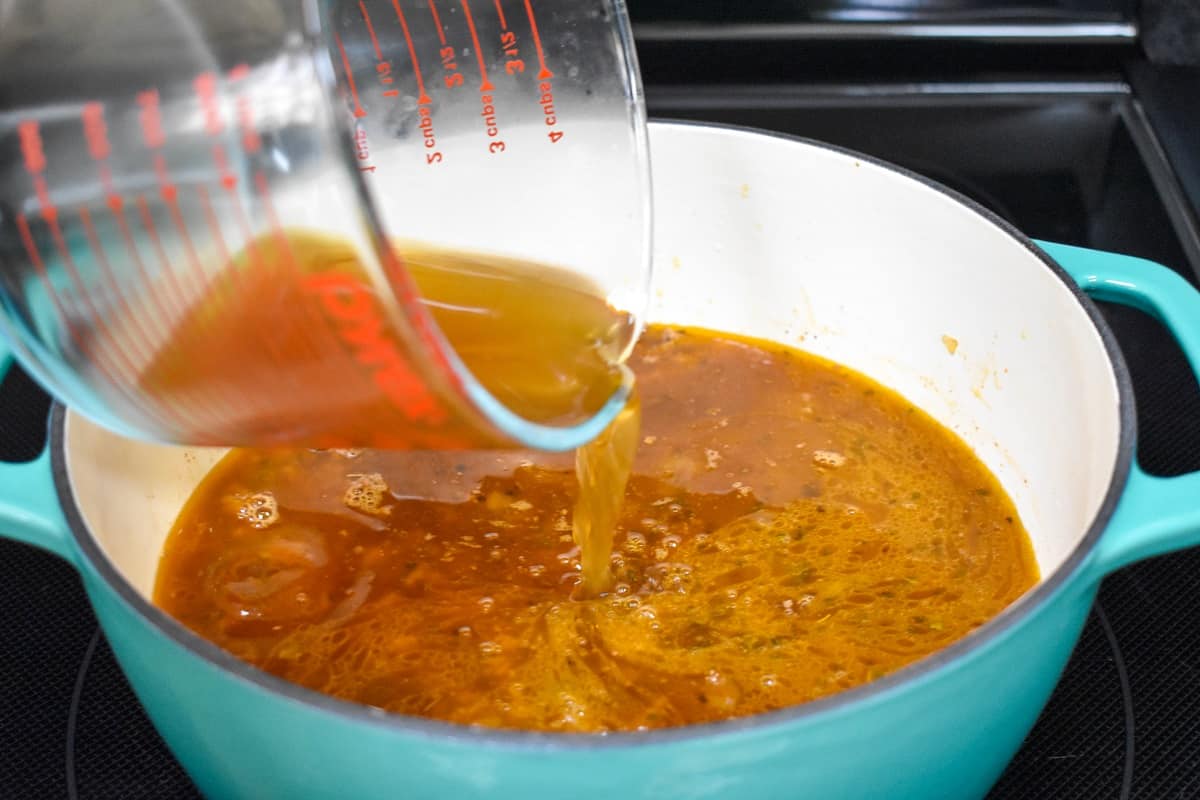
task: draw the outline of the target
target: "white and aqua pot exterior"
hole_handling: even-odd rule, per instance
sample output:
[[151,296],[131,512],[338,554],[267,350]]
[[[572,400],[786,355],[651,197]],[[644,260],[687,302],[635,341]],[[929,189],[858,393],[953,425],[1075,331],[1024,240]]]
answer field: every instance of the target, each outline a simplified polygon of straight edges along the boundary
[[0,533],[53,551],[77,567],[111,647],[149,716],[203,793],[214,799],[524,798],[561,795],[584,800],[689,798],[978,798],[993,784],[1037,718],[1073,649],[1102,576],[1126,563],[1200,542],[1200,474],[1154,479],[1136,467],[1134,398],[1121,354],[1089,295],[1138,307],[1160,317],[1174,333],[1194,367],[1200,367],[1200,295],[1166,267],[1124,256],[1029,240],[972,203],[905,170],[823,144],[736,128],[655,121],[651,126],[655,202],[656,286],[653,320],[733,331],[777,340],[838,360],[895,389],[963,437],[1009,491],[1033,539],[1043,579],[1008,609],[961,641],[880,680],[803,706],[726,722],[643,733],[568,735],[478,729],[384,713],[315,693],[258,671],[191,633],[153,606],[148,599],[163,541],[183,502],[221,452],[138,443],[118,436],[59,406],[53,410],[47,451],[30,463],[0,465]]

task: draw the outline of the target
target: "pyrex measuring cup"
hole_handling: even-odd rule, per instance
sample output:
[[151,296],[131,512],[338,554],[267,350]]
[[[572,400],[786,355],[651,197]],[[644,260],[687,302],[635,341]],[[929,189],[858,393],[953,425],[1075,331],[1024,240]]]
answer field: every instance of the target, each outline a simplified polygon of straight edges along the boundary
[[[66,404],[123,435],[185,444],[460,447],[514,444],[552,450],[570,449],[595,436],[622,406],[629,387],[620,381],[586,415],[551,423],[509,409],[476,379],[434,321],[397,241],[560,266],[633,322],[603,332],[614,361],[624,360],[636,336],[649,282],[650,199],[644,109],[628,21],[621,0],[162,0],[158,2],[18,0],[0,6],[0,328],[27,369]],[[200,344],[232,337],[218,365],[193,355],[162,361],[182,329]],[[234,302],[257,313],[257,326],[234,328],[211,308]],[[373,414],[372,433],[337,421]],[[355,402],[323,402],[333,390]]]

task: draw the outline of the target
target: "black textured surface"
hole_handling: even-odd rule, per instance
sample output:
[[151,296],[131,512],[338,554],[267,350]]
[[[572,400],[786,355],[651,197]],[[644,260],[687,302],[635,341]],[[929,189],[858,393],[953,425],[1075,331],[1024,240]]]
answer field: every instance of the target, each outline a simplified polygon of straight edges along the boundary
[[991,800],[1034,800],[1038,798],[1064,800],[1118,797],[1124,775],[1125,737],[1127,721],[1122,689],[1122,677],[1113,658],[1113,651],[1099,614],[1094,609],[1079,644],[1045,713],[990,795]]
[[[4,637],[0,652],[0,798],[54,798],[66,796],[64,745],[72,692],[80,659],[96,626],[76,574],[62,561],[33,548],[0,540],[0,636]],[[136,712],[128,717],[135,727],[141,723]]]
[[36,457],[45,444],[46,418],[51,400],[28,376],[23,370],[12,368],[0,381],[0,460],[12,462],[28,461]]
[[[1136,59],[1129,62],[1126,67],[1132,87],[1141,104],[1192,209],[1200,211],[1200,149],[1197,145],[1196,131],[1200,129],[1200,60],[1192,66],[1163,66]],[[1200,4],[1193,1],[1197,8],[1197,16],[1200,21]],[[1200,51],[1200,33],[1197,33],[1196,46]],[[1193,214],[1196,223],[1200,226],[1200,219]]]
[[[963,24],[996,22],[1027,23],[1050,22],[1117,22],[1129,17],[1130,0],[1023,0],[1019,2],[998,2],[992,0],[832,0],[742,0],[737,3],[703,2],[681,3],[676,0],[635,0],[628,4],[635,21],[700,21],[718,23],[779,23],[832,22],[855,23],[954,23]],[[1157,0],[1158,4],[1185,3],[1189,0]]]
[[1160,557],[1117,573],[1105,582],[1101,600],[1110,611],[1114,630],[1128,667],[1136,730],[1136,739],[1132,797],[1153,800],[1160,798],[1191,800],[1200,796],[1200,639],[1196,624],[1200,615],[1200,550]]
[[1156,64],[1183,66],[1200,66],[1200,5],[1193,0],[1142,0],[1140,7],[1142,45],[1149,59]]
[[1200,469],[1200,390],[1181,350],[1164,327],[1151,317],[1130,308],[1104,305],[1104,313],[1111,326],[1119,332],[1122,351],[1126,358],[1135,388],[1138,415],[1139,463],[1148,472],[1158,475],[1176,475]]
[[[97,630],[93,647],[90,642],[80,663],[74,703],[74,747],[68,750],[68,781],[78,788],[78,798],[120,798],[126,800],[169,798],[173,800],[188,800],[201,797],[154,729],[139,712],[132,715],[128,709],[139,709],[138,703],[101,633]],[[68,747],[73,742],[68,727]],[[137,718],[137,724],[130,724],[131,718]]]

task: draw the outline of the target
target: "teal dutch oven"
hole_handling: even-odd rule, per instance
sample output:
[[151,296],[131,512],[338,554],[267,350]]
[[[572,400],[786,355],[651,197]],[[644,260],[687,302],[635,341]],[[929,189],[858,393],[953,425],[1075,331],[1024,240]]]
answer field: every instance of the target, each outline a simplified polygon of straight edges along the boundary
[[657,731],[594,735],[488,730],[396,715],[322,696],[256,670],[186,630],[148,601],[162,543],[183,502],[221,453],[124,439],[65,408],[54,407],[47,451],[30,463],[0,466],[0,532],[55,552],[78,570],[112,649],[153,723],[203,793],[212,798],[369,800],[375,798],[527,798],[561,794],[582,800],[622,798],[968,798],[984,796],[1019,746],[1047,700],[1078,638],[1102,576],[1128,563],[1200,541],[1200,473],[1167,479],[1149,476],[1136,466],[1134,398],[1121,354],[1091,298],[1133,305],[1158,317],[1170,328],[1195,367],[1200,366],[1200,295],[1171,270],[1136,258],[1029,240],[973,203],[925,179],[867,157],[817,143],[737,128],[658,122],[651,125],[656,227],[655,321],[701,325],[794,344],[857,369],[903,394],[962,437],[1005,485],[1033,539],[1041,580],[1004,612],[945,649],[873,682],[806,705],[724,722]]

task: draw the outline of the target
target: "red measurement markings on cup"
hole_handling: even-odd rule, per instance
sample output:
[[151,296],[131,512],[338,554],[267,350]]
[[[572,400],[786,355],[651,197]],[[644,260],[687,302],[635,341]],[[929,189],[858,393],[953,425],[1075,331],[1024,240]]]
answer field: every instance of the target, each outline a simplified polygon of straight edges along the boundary
[[[182,245],[190,271],[193,285],[188,294],[180,297],[181,308],[187,308],[195,298],[202,297],[209,289],[209,277],[199,258],[189,227],[184,219],[179,200],[179,189],[172,179],[163,150],[166,140],[162,120],[161,100],[157,89],[149,89],[139,93],[135,99],[139,109],[139,123],[144,144],[151,153],[153,169],[159,184],[159,193]],[[205,389],[188,399],[193,404],[199,404],[203,413],[210,415],[208,421],[193,420],[182,429],[192,433],[205,425],[221,421],[221,409],[227,408],[230,401],[209,389]],[[171,273],[171,263],[165,251],[147,202],[139,196],[138,205],[141,218],[165,272]],[[202,202],[204,215],[211,228],[214,216],[207,191],[197,186],[197,195]],[[206,130],[210,135],[220,117],[214,119],[212,109],[202,108]],[[202,93],[208,91],[207,78],[199,77],[199,88]],[[223,150],[219,156],[214,150],[214,160],[225,159]],[[226,252],[222,239],[216,239],[223,253]]]
[[524,6],[529,20],[536,53],[538,57],[540,69],[538,76],[539,80],[548,80],[554,77],[552,72],[547,67],[539,31],[530,0],[524,0]]
[[[115,298],[123,319],[135,329],[133,339],[128,344],[140,360],[146,360],[152,355],[149,349],[156,336],[160,341],[165,332],[165,308],[158,300],[124,218],[122,198],[116,193],[110,168],[107,161],[112,152],[104,116],[104,106],[94,101],[85,103],[81,112],[81,120],[88,152],[97,167],[106,198],[106,203],[120,231],[129,260],[134,265],[141,286],[148,290],[147,298],[152,306],[143,313],[135,314],[113,271],[96,231],[90,210],[86,205],[79,208],[80,219],[90,249],[111,295]],[[145,323],[148,316],[155,333]]]
[[[347,86],[353,102],[353,114],[357,121],[367,116],[367,112],[363,107],[360,100],[352,69],[340,35],[334,31],[333,36],[340,55]],[[356,120],[353,137],[354,143],[354,150],[360,172],[369,173],[375,172],[376,167],[370,164],[370,149],[366,131]]]
[[97,355],[92,337],[84,337],[75,324],[71,323],[72,315],[65,306],[50,280],[48,272],[30,228],[26,215],[20,212],[15,216],[19,235],[44,291],[50,298],[61,321],[69,337],[76,347],[102,375],[109,385],[125,397],[130,404],[141,409],[144,414],[146,410],[128,390],[128,376],[120,376],[104,357]]
[[[340,384],[355,379],[351,366],[335,355],[330,355],[331,343],[336,342],[336,333],[327,319],[308,304],[300,304],[297,311],[305,321],[303,328],[306,334],[303,340],[309,363],[325,364],[330,380]],[[273,273],[287,282],[298,280],[302,273],[299,263],[274,204],[267,172],[260,167],[255,167],[252,180],[275,246]],[[241,90],[236,97],[236,122],[245,154],[252,158],[261,151],[262,143],[255,121],[253,104],[247,92]],[[229,72],[228,77],[231,82],[239,83],[249,76],[250,72],[248,65],[240,64]]]
[[537,76],[539,81],[539,103],[542,109],[545,124],[550,130],[546,133],[551,143],[556,143],[562,139],[564,135],[559,126],[559,121],[555,110],[552,79],[554,75],[547,66],[539,31],[530,0],[524,0],[524,5],[529,22],[532,36],[539,64],[539,72]]
[[[218,79],[213,72],[203,72],[194,79],[193,86],[201,105],[206,133],[214,140],[212,151],[214,163],[217,167],[220,182],[233,199],[237,199],[237,176],[232,172],[224,145],[219,139],[224,132],[225,127],[218,95]],[[239,214],[244,218],[239,204]]]
[[[57,226],[58,210],[50,199],[44,176],[46,161],[38,123],[32,119],[19,123],[17,130],[25,168],[31,178],[39,203],[41,215],[48,225]],[[48,271],[24,213],[18,213],[15,220],[20,237],[44,291],[49,296],[68,335],[82,353],[93,353],[91,342],[83,336],[72,322],[72,318],[77,315],[65,307],[59,294],[51,282]],[[102,359],[92,358],[112,386],[122,386],[121,382]]]
[[[79,350],[104,377],[113,389],[122,394],[129,403],[156,423],[162,426],[164,419],[143,404],[129,388],[136,380],[137,371],[127,354],[118,344],[103,315],[99,314],[65,239],[60,224],[60,210],[51,200],[45,176],[47,164],[39,123],[35,120],[24,120],[17,125],[17,132],[25,169],[30,176],[39,204],[41,216],[49,229],[56,249],[80,304],[72,303],[70,308],[64,305],[60,294],[53,284],[24,213],[16,214],[16,222],[20,237],[42,285],[51,300],[68,335]],[[71,320],[82,316],[96,327],[104,352],[96,347],[96,337],[84,335]],[[115,364],[110,364],[105,352],[109,354]]]
[[337,324],[339,336],[350,348],[357,362],[373,370],[372,379],[377,389],[412,422],[440,425],[447,421],[447,412],[413,368],[385,324],[385,314],[370,291],[352,277],[339,272],[325,272],[307,276],[303,281],[304,290],[318,297],[327,316]]
[[[153,355],[151,348],[153,340],[148,328],[144,323],[144,314],[135,314],[125,292],[121,288],[97,233],[90,209],[85,205],[79,208],[78,213],[92,257],[98,266],[108,293],[115,299],[120,316],[120,320],[130,327],[119,346],[127,347],[139,362],[146,363]],[[156,321],[161,319],[161,306],[160,313],[152,316]]]
[[[91,350],[87,342],[83,340],[75,326],[70,322],[71,316],[63,305],[49,278],[48,271],[37,246],[25,214],[18,213],[15,219],[19,234],[28,256],[34,267],[43,289],[50,298],[70,337],[81,351],[86,353]],[[116,383],[107,371],[105,363],[98,364],[110,382]]]
[[43,218],[49,223],[58,219],[58,210],[50,198],[44,174],[47,165],[39,125],[36,120],[27,120],[18,125],[18,137],[24,160],[25,167],[31,178]]
[[398,0],[392,0],[392,5],[401,28],[410,56],[419,91],[418,104],[419,128],[422,134],[423,142],[426,151],[425,156],[427,166],[443,162],[443,155],[437,148],[432,116],[431,99],[426,91],[423,75],[406,16]]
[[[105,202],[117,225],[125,249],[143,286],[152,287],[149,273],[134,240],[131,227],[124,209],[124,199],[116,190],[109,161],[111,154],[111,146],[104,114],[104,105],[98,102],[89,102],[84,105],[81,115],[89,154],[97,166],[105,196]],[[169,312],[156,291],[151,288],[148,298],[156,305],[159,312],[155,326],[160,338],[165,332],[164,315]],[[171,311],[179,311],[174,301],[183,297],[172,269],[164,269],[163,273],[173,299]]]
[[360,172],[369,173],[375,172],[376,166],[369,164],[370,156],[370,150],[366,129],[356,125],[353,137],[354,149],[356,158],[360,162],[358,167]]
[[[224,143],[220,140],[226,129],[218,93],[218,78],[213,72],[203,72],[195,78],[193,84],[202,109],[206,132],[214,141],[212,148],[213,161],[218,170],[219,182],[228,195],[228,204],[233,210],[233,215],[242,238],[247,244],[251,262],[258,269],[262,268],[252,229],[238,189],[239,178],[231,169]],[[206,190],[200,185],[199,191],[212,227],[219,247],[224,251],[225,244],[215,220]],[[238,129],[243,144],[249,141],[257,150],[258,142],[249,125],[244,124]],[[247,65],[238,65],[229,75],[231,80],[243,79],[248,72]],[[246,101],[245,105],[239,105],[239,113],[246,115],[250,113],[248,99],[243,96],[239,101]]]
[[[160,99],[157,90],[150,89],[139,93],[135,99],[139,109],[139,120],[144,145],[151,151],[153,167],[160,186],[160,195],[184,246],[192,272],[193,293],[202,292],[207,283],[204,271],[199,261],[179,205],[179,191],[171,179],[162,149],[167,142],[162,123]],[[187,292],[179,281],[163,247],[153,216],[144,197],[140,195],[135,199],[140,217],[159,262],[167,293],[171,300],[173,318],[177,320],[185,313],[190,301]],[[213,418],[213,410],[221,404],[211,393],[205,393],[172,398],[170,403],[157,405],[170,409],[176,423],[176,430],[182,431],[201,427]],[[157,298],[157,293],[149,279],[145,277],[143,285],[149,287],[151,295]],[[160,310],[165,310],[165,304],[158,303]],[[183,411],[191,417],[181,416],[178,411]],[[167,337],[165,333],[158,341],[165,341]]]
[[[231,171],[224,146],[220,141],[214,141],[213,160],[218,169],[220,183],[225,190],[251,268],[250,285],[259,286],[261,279],[273,274],[273,265],[267,263],[260,249],[238,191],[238,177]],[[215,140],[225,133],[225,123],[218,95],[218,79],[214,73],[206,72],[196,76],[193,84],[202,109],[206,132]],[[205,186],[197,186],[204,213],[223,263],[229,265],[227,272],[235,284],[234,292],[251,291],[233,260],[231,252],[227,246]],[[238,99],[238,133],[243,145],[252,145],[245,153],[250,156],[259,149],[261,142],[253,130],[252,104],[243,92]],[[263,337],[265,354],[273,364],[286,364],[287,358],[274,337]],[[270,414],[269,398],[252,393],[239,399],[243,405],[255,405]],[[310,359],[317,347],[313,340],[314,330],[310,325],[303,327],[306,333],[301,342]],[[303,389],[293,370],[286,370],[280,375],[293,392],[303,393]],[[249,73],[249,66],[242,64],[230,71],[228,77],[231,82],[243,80]]]
[[[351,372],[352,367],[330,352],[330,348],[337,340],[335,330],[326,318],[318,313],[310,304],[298,303],[294,311],[303,319],[305,358],[309,364],[322,364],[332,385],[344,385],[355,379]],[[300,268],[298,260],[276,211],[271,195],[269,179],[263,170],[259,169],[254,172],[253,182],[267,219],[275,247],[275,262],[272,277],[276,277],[284,287],[302,279],[303,272]],[[295,375],[286,369],[289,386],[301,396],[305,393],[295,387],[300,385]],[[274,355],[275,365],[287,365],[285,361]]]
[[502,50],[505,57],[505,72],[509,75],[524,73],[525,67],[524,61],[519,58],[519,50],[516,33],[509,29],[503,10],[501,0],[493,0],[501,27],[500,41]]
[[[238,176],[232,171],[224,144],[221,140],[226,126],[218,93],[220,87],[217,75],[212,72],[202,72],[193,81],[193,87],[201,108],[205,131],[213,141],[212,156],[220,184],[227,194],[226,201],[233,217],[255,275],[267,274],[267,267],[262,258],[238,188]],[[196,190],[200,197],[205,218],[228,276],[235,292],[249,291],[240,269],[235,265],[213,208],[210,196],[205,186],[199,185]],[[283,357],[278,349],[268,345],[269,356],[277,359]],[[248,66],[240,65],[236,69],[239,79],[248,74]],[[242,398],[242,403],[252,406],[257,398]],[[239,131],[241,140],[245,141],[247,132],[244,128]],[[299,390],[294,380],[290,383],[294,389]],[[263,403],[260,399],[256,404],[261,408]]]
[[392,5],[403,34],[412,62],[413,68],[419,91],[418,104],[429,105],[431,101],[426,91],[418,56],[411,35],[407,20],[398,0],[392,0]]
[[[169,312],[166,305],[155,290],[148,271],[135,244],[131,229],[124,211],[124,200],[115,189],[111,168],[108,162],[111,155],[111,146],[104,114],[104,106],[99,102],[89,102],[84,105],[81,114],[85,138],[89,154],[96,164],[105,196],[105,202],[116,224],[129,260],[133,265],[141,285],[147,289],[147,300],[151,304],[150,317],[159,341],[166,335],[166,316]],[[85,218],[84,223],[88,229],[89,239],[97,250],[99,246],[89,221]],[[174,281],[174,274],[168,271],[168,280]],[[150,338],[143,338],[146,343]]]
[[[87,318],[103,326],[102,319],[92,303],[92,295],[86,288],[79,269],[65,240],[60,224],[60,211],[50,197],[45,175],[47,164],[39,123],[35,120],[28,120],[18,124],[18,136],[26,170],[30,175],[39,204],[42,217],[49,229],[57,251]],[[135,373],[131,364],[125,357],[126,377],[131,378]],[[57,292],[48,286],[48,290],[57,298]],[[117,355],[125,356],[118,347]],[[105,341],[110,341],[106,335]]]
[[[153,169],[159,184],[159,192],[182,244],[196,285],[195,291],[202,291],[207,283],[203,268],[198,259],[195,247],[179,206],[178,189],[171,178],[162,149],[167,141],[162,127],[161,104],[157,89],[149,89],[139,93],[135,99],[139,109],[139,121],[145,146],[151,151]],[[147,223],[148,231],[153,231],[152,218],[147,214],[143,217]],[[150,234],[158,240],[156,232]]]
[[357,87],[348,57],[341,38],[337,32],[333,32],[333,36],[339,52],[348,89],[351,95],[353,103],[353,108],[352,113],[357,118],[365,117],[367,113],[360,101]]
[[[142,327],[142,315],[135,315],[138,327],[143,329],[141,341],[148,345],[153,341],[164,341],[169,332],[169,318],[176,318],[182,313],[186,303],[182,289],[164,251],[145,198],[140,195],[135,200],[142,222],[157,257],[165,291],[160,293],[149,273],[134,240],[132,230],[124,209],[125,201],[115,190],[110,165],[111,147],[104,115],[104,106],[97,101],[85,104],[81,113],[89,155],[96,162],[107,205],[116,223],[127,254],[136,271],[141,286],[147,290],[146,299],[150,306],[148,317],[153,323],[156,339],[151,339]],[[81,209],[82,220],[88,240],[105,270],[110,271],[90,216],[85,209]],[[172,413],[177,422],[179,415]],[[188,405],[189,412],[196,410]]]
[[432,114],[429,104],[418,106],[419,121],[418,126],[422,134],[424,147],[427,151],[425,154],[426,164],[431,165],[443,162],[443,155],[437,148],[436,137],[433,126]]
[[[203,290],[206,281],[179,208],[179,192],[168,174],[166,157],[161,153],[168,140],[162,129],[162,114],[157,90],[149,89],[138,93],[136,100],[138,108],[138,124],[142,131],[143,144],[151,151],[155,175],[158,181],[158,192],[179,235],[192,269],[193,291]],[[133,199],[138,208],[138,216],[158,262],[158,270],[164,277],[164,283],[175,315],[182,314],[187,306],[187,293],[169,259],[148,201],[142,193]]]
[[480,90],[481,110],[480,115],[484,122],[485,131],[489,139],[488,149],[493,155],[506,151],[506,145],[500,134],[499,126],[497,119],[494,96],[494,87],[489,78],[484,57],[475,23],[468,0],[460,0],[467,23],[477,60],[481,78]]
[[[235,102],[236,121],[241,139],[241,147],[249,156],[257,153],[261,148],[261,138],[254,123],[253,106],[250,97],[244,93],[239,93]],[[245,64],[241,64],[231,69],[228,76],[231,81],[243,81],[249,74],[249,67]]]
[[445,73],[444,82],[447,89],[451,89],[464,86],[465,80],[458,67],[454,47],[449,45],[436,5],[436,0],[429,0],[429,7],[438,33],[440,45],[439,56]]
[[360,12],[365,24],[377,59],[376,70],[380,82],[385,88],[383,92],[383,97],[398,97],[400,93],[398,89],[392,88],[395,81],[392,75],[392,63],[385,59],[373,24],[364,1],[360,0],[359,5]]
[[[237,178],[230,169],[228,158],[223,144],[219,139],[224,132],[224,123],[217,94],[217,76],[211,72],[202,72],[193,81],[193,87],[200,105],[206,134],[214,140],[211,151],[214,165],[217,169],[219,181],[229,196],[229,203],[244,239],[251,249],[251,260],[257,264],[257,255],[253,246],[252,233],[237,191]],[[204,215],[223,264],[231,264],[231,252],[227,246],[207,188],[202,184],[195,187],[201,202]],[[229,274],[235,282],[241,277],[236,269],[230,269]]]
[[81,115],[85,138],[89,154],[96,164],[105,193],[107,203],[115,212],[123,207],[122,197],[115,192],[111,170],[107,162],[111,154],[111,147],[104,115],[104,106],[99,102],[92,101],[84,104]]
[[[305,340],[309,353],[309,363],[324,365],[330,381],[335,385],[347,385],[356,379],[352,365],[348,364],[333,350],[338,340],[337,333],[328,318],[309,304],[300,303],[297,311],[305,321],[304,329],[308,335]],[[287,282],[300,281],[304,274],[274,205],[268,178],[264,170],[258,169],[254,175],[254,183],[274,240],[278,258],[282,260],[281,268]]]

